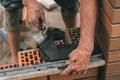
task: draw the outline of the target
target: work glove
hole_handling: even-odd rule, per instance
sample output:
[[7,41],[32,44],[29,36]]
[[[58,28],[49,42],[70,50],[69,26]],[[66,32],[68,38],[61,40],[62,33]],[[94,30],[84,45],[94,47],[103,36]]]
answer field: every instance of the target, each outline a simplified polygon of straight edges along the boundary
[[36,1],[33,2],[35,3],[30,3],[27,5],[25,7],[27,11],[27,17],[30,23],[33,23],[31,24],[35,25],[35,28],[36,26],[39,30],[39,24],[40,22],[39,21],[41,18],[44,25],[46,23],[45,19],[45,15],[43,7]]
[[89,52],[86,50],[82,50],[82,49],[78,47],[79,48],[77,48],[70,53],[69,57],[68,66],[61,74],[62,75],[74,75],[80,73],[86,73],[87,71],[90,59],[90,57],[92,52],[93,51]]

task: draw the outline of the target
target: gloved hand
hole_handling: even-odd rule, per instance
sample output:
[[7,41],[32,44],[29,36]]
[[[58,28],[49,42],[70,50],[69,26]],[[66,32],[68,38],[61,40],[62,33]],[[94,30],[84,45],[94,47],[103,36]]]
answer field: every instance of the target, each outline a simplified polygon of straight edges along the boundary
[[27,17],[29,21],[29,22],[33,23],[39,30],[39,19],[41,18],[43,22],[44,25],[46,23],[45,19],[45,15],[43,14],[45,14],[42,6],[35,0],[30,0],[33,2],[30,2],[25,6],[27,11]]
[[60,74],[63,75],[70,75],[68,74],[73,75],[80,73],[86,73],[87,72],[88,64],[89,66],[90,57],[92,52],[87,52],[87,50],[83,50],[78,47],[79,48],[77,48],[73,51],[72,51],[69,56],[68,67]]

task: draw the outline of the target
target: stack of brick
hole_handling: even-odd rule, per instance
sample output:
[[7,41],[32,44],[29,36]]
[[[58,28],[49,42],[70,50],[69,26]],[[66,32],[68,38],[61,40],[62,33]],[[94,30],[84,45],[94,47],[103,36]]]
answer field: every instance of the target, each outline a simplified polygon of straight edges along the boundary
[[102,8],[100,8],[99,20],[96,31],[96,39],[100,46],[105,56],[106,61],[106,65],[104,69],[104,73],[106,73],[102,75],[104,75],[104,79],[101,80],[120,80],[120,0],[102,0],[103,4],[102,2]]

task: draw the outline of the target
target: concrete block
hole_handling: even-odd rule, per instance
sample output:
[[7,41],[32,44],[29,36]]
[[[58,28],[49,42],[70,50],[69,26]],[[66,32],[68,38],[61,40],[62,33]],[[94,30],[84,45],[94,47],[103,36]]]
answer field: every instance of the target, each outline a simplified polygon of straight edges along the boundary
[[24,66],[34,64],[38,64],[42,62],[44,62],[40,57],[38,49],[32,49],[34,50],[30,50],[22,51],[18,52],[18,56],[19,64],[20,66]]

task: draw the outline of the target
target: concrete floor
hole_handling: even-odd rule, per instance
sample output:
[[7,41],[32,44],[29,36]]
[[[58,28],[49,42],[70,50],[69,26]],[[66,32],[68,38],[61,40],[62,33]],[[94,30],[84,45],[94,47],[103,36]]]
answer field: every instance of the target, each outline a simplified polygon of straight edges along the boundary
[[[47,26],[53,26],[58,28],[65,29],[65,26],[62,20],[60,11],[60,7],[57,7],[57,8],[47,11],[46,9],[45,11],[46,15],[45,13],[47,24]],[[34,27],[29,27],[28,30],[29,31],[27,31],[23,33],[22,32],[21,38],[22,36],[22,41],[21,41],[23,45],[27,48],[27,47],[36,48],[36,43],[32,38],[32,36],[41,33]],[[6,64],[10,64],[11,63],[10,60],[11,59],[10,56],[10,52],[9,47],[7,41],[4,40],[1,36],[0,34],[0,65]],[[2,14],[1,8],[0,11],[0,27],[2,27],[2,17],[1,12]],[[77,27],[81,26],[80,25],[80,17],[78,12],[78,20]]]

